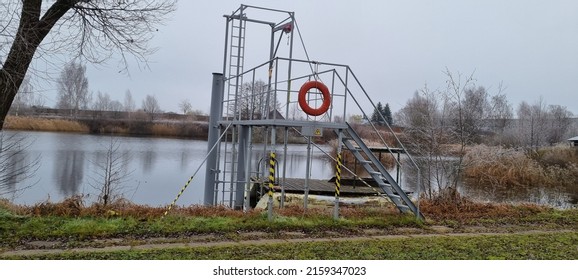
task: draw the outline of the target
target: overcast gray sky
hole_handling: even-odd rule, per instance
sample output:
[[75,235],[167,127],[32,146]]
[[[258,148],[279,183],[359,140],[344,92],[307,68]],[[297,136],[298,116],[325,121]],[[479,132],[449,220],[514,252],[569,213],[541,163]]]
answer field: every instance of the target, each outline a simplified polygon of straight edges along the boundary
[[[374,100],[389,103],[394,112],[398,111],[412,94],[427,83],[430,88],[443,88],[446,78],[442,72],[447,69],[467,75],[474,73],[476,84],[489,88],[491,93],[495,93],[500,82],[505,86],[508,98],[515,108],[522,101],[535,102],[542,96],[547,104],[566,106],[573,113],[578,114],[578,1],[531,1],[527,0],[507,1],[466,1],[462,0],[442,1],[343,1],[318,0],[264,1],[193,1],[181,0],[171,20],[161,27],[152,44],[160,50],[150,58],[150,69],[140,70],[133,64],[129,76],[119,73],[114,62],[96,67],[89,66],[88,75],[91,90],[109,93],[112,98],[122,102],[125,90],[130,89],[139,107],[146,94],[154,94],[165,111],[178,111],[179,100],[190,99],[195,108],[208,113],[211,88],[211,73],[222,71],[225,24],[224,14],[229,14],[243,4],[294,11],[311,59],[350,65]],[[57,99],[55,93],[49,99]],[[297,53],[296,58],[305,58]]]

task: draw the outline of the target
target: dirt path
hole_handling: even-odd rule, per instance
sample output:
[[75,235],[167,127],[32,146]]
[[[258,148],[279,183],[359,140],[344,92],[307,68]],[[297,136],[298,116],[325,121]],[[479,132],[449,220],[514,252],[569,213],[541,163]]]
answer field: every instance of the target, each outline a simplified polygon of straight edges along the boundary
[[[0,253],[0,257],[37,256],[51,254],[57,254],[67,252],[109,252],[135,250],[149,250],[202,247],[231,246],[270,245],[292,243],[317,242],[334,242],[365,241],[389,239],[393,240],[398,239],[405,239],[431,237],[436,237],[461,236],[465,237],[474,236],[491,236],[520,235],[575,232],[571,230],[531,230],[511,232],[476,232],[456,233],[450,232],[450,229],[445,227],[438,227],[434,229],[434,233],[413,233],[389,235],[356,236],[338,237],[313,237],[299,236],[299,232],[292,236],[289,234],[287,238],[283,238],[269,239],[256,233],[256,239],[234,241],[230,240],[207,241],[199,238],[185,242],[173,242],[176,240],[166,239],[155,239],[152,244],[127,245],[117,245],[98,247],[69,248],[65,249],[58,248],[10,250]],[[42,241],[36,241],[29,245],[40,247],[48,247],[60,245],[56,242]],[[108,241],[114,244],[114,240],[101,240],[101,242]]]

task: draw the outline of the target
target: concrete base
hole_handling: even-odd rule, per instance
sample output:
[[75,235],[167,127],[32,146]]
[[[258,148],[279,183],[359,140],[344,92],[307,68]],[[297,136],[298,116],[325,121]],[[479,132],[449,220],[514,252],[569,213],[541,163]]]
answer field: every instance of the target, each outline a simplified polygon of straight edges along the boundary
[[[389,198],[381,196],[372,196],[370,197],[340,197],[339,201],[340,205],[359,206],[377,206],[381,207],[390,205],[395,207]],[[315,207],[328,208],[333,207],[335,199],[333,196],[309,195],[308,198],[308,206],[315,208]],[[285,201],[285,206],[303,206],[304,194],[286,194]],[[255,208],[256,209],[267,209],[268,196],[263,196],[260,200]],[[273,196],[273,205],[276,209],[280,207],[281,194],[276,192]]]

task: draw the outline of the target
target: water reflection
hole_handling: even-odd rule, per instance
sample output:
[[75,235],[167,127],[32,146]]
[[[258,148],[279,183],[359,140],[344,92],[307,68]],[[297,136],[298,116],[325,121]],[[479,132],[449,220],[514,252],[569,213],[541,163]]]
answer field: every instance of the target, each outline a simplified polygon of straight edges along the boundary
[[12,197],[18,194],[23,190],[33,185],[36,181],[30,181],[39,165],[40,156],[33,153],[29,153],[28,150],[35,140],[33,137],[29,137],[25,134],[0,131],[0,195],[5,195]]
[[[69,196],[79,194],[88,195],[89,200],[97,197],[99,193],[98,189],[102,165],[106,158],[110,137],[105,136],[41,132],[27,132],[25,133],[37,139],[36,144],[28,149],[24,155],[43,154],[42,160],[34,179],[41,182],[27,190],[13,200],[17,203],[30,205],[48,200],[59,201]],[[121,155],[120,160],[124,163],[120,171],[128,175],[122,188],[124,196],[136,203],[156,206],[169,204],[199,166],[206,155],[207,142],[191,140],[125,137],[115,137],[121,144],[116,153]],[[305,177],[305,169],[306,147],[302,145],[289,145],[286,177]],[[186,205],[202,203],[204,190],[204,165],[179,201],[178,205]],[[327,165],[321,153],[318,151],[313,153],[312,166],[314,166],[312,178],[328,178],[332,176],[331,167]],[[263,154],[263,148],[256,146],[251,155],[252,161],[251,166],[256,167]],[[277,151],[280,160],[279,173],[282,173],[282,151]],[[22,182],[13,179],[12,184],[19,188]]]
[[142,170],[145,172],[150,172],[154,166],[154,162],[156,158],[156,153],[152,148],[147,150],[142,152],[141,153]]
[[57,186],[62,196],[66,197],[78,194],[79,190],[84,178],[85,152],[77,150],[68,151],[62,150],[56,152],[56,156],[54,162],[52,163],[54,170],[53,183]]
[[[29,185],[30,181],[39,182],[13,199],[16,203],[30,205],[47,200],[58,201],[75,194],[87,194],[97,198],[98,190],[90,185],[95,183],[89,178],[96,177],[99,171],[98,165],[106,156],[107,145],[102,144],[111,139],[107,136],[84,135],[42,132],[28,132],[23,133],[37,140],[18,157],[12,158],[18,163],[13,166],[17,168],[42,154],[42,159],[33,179],[23,182],[20,177],[7,180],[10,190],[19,189]],[[136,203],[156,206],[169,204],[205,158],[208,142],[191,140],[125,137],[117,137],[121,144],[117,152],[124,163],[121,171],[127,174],[123,193],[126,198]],[[460,193],[475,200],[482,201],[523,203],[528,202],[550,205],[563,208],[576,206],[578,195],[576,188],[504,188],[483,186],[470,182],[461,182],[457,189]],[[306,174],[306,160],[307,150],[305,145],[290,145],[288,148],[285,173],[288,178],[304,178]],[[312,148],[311,179],[328,179],[334,176],[334,163],[321,152]],[[204,183],[204,166],[178,201],[179,206],[203,203]],[[417,192],[417,174],[409,163],[404,162],[401,179],[403,188],[409,191]],[[267,173],[267,160],[262,160],[267,155],[262,146],[256,145],[251,152],[251,165],[255,170],[261,161],[259,169],[262,175]],[[283,152],[281,148],[277,152],[279,176],[283,173]],[[422,168],[421,178],[427,178],[436,174],[428,175]],[[390,173],[395,177],[396,172],[394,168]]]
[[17,182],[25,178],[26,174],[22,174],[21,170],[24,170],[27,164],[27,157],[24,153],[16,151],[17,152],[11,151],[7,153],[7,159],[2,158],[2,163],[8,163],[6,164],[2,164],[2,169],[6,169],[6,177],[3,173],[1,178],[2,182],[2,189],[5,189],[1,192],[13,192],[16,190],[16,186]]

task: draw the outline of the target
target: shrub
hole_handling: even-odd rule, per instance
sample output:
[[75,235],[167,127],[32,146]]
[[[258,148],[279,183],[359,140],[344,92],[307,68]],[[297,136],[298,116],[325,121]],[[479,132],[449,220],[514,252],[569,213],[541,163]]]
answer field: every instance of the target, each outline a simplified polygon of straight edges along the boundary
[[483,184],[495,186],[542,186],[546,187],[575,186],[578,184],[578,158],[572,148],[565,147],[544,148],[535,153],[527,153],[524,151],[510,148],[510,149],[480,145],[474,147],[469,150],[465,157],[465,167],[464,174],[467,179],[471,179]]

